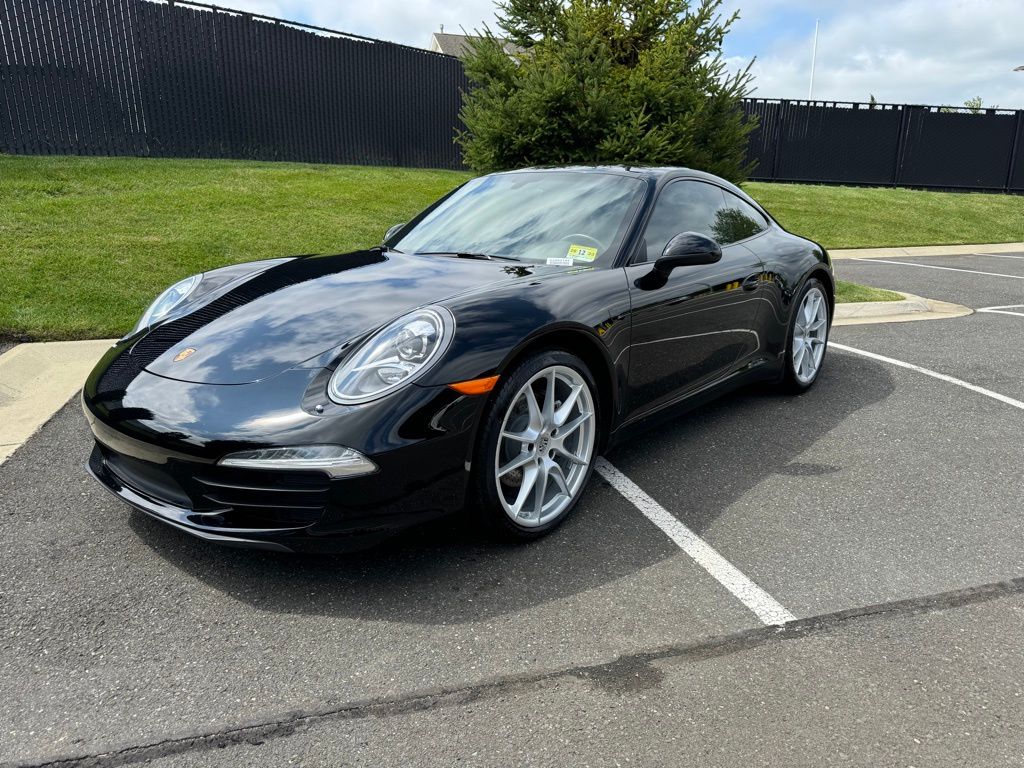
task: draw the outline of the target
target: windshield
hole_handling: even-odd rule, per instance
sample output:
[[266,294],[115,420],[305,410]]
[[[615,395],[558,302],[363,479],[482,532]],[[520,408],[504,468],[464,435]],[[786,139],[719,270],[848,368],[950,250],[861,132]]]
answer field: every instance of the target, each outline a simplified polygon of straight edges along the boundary
[[629,215],[645,188],[644,182],[618,174],[553,170],[509,173],[481,177],[468,182],[434,208],[397,241],[388,245],[406,253],[427,253],[479,255],[561,265],[609,264],[624,234]]

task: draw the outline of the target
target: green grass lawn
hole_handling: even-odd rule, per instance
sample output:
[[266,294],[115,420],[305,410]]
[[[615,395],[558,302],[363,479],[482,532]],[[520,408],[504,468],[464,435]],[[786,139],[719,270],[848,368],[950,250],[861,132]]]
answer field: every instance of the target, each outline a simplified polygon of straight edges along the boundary
[[407,219],[469,176],[458,172],[269,163],[118,158],[0,157],[0,330],[0,337],[26,335],[37,340],[120,336],[132,327],[149,302],[166,286],[185,276],[230,263],[275,256],[344,251],[377,244],[390,225]]
[[835,187],[749,182],[743,188],[757,200],[787,229],[813,239],[830,248],[893,247],[923,245],[1016,242],[1024,241],[1024,196],[980,193],[947,193],[904,189]]
[[893,291],[875,288],[837,279],[836,284],[836,303],[874,302],[879,301],[899,301],[904,299],[903,295]]
[[[228,263],[281,255],[344,251],[376,244],[390,225],[406,219],[469,176],[463,172],[230,161],[0,156],[0,338],[60,339],[117,336],[129,329],[148,303],[165,287],[181,277]],[[1024,197],[756,184],[747,187],[788,228],[832,247],[1024,240]]]

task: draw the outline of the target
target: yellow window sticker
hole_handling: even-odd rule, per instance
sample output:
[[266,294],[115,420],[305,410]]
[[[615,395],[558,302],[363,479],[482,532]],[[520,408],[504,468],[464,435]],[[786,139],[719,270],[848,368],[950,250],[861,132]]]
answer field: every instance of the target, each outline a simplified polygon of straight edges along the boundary
[[571,244],[568,249],[567,256],[572,259],[588,262],[592,262],[597,258],[598,248],[576,244]]

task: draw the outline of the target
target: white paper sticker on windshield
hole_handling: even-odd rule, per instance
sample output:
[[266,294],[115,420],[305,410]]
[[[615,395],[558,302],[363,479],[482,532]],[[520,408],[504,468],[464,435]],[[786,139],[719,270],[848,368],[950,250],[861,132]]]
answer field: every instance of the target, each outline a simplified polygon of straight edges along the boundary
[[588,262],[592,262],[597,258],[598,248],[576,244],[571,244],[568,249],[567,256],[571,259]]
[[546,265],[561,266],[573,266],[574,262],[572,258],[568,257],[549,257],[546,261]]

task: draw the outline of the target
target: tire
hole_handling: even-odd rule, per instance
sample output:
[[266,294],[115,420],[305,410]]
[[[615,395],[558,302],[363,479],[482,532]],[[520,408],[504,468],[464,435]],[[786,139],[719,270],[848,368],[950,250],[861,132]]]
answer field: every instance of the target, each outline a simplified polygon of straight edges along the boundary
[[[583,361],[566,351],[552,350],[535,353],[518,364],[503,377],[488,410],[483,414],[484,425],[473,459],[473,480],[478,517],[487,529],[503,538],[524,541],[540,538],[561,524],[574,509],[592,473],[598,439],[599,419],[597,389],[591,372]],[[554,381],[554,398],[549,401],[546,394]]]
[[[782,385],[784,391],[795,394],[809,390],[819,378],[825,360],[831,323],[831,312],[827,289],[818,278],[810,278],[805,283],[794,305],[794,309],[789,322]],[[814,351],[808,356],[808,345]]]

